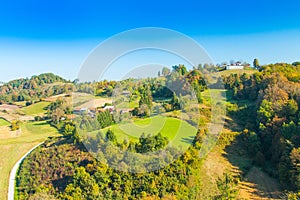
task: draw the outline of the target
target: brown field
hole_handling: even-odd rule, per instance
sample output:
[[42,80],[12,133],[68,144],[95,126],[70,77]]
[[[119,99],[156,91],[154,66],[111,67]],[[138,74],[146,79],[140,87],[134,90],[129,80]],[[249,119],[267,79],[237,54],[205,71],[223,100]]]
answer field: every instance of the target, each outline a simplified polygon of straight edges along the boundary
[[15,105],[4,104],[0,105],[0,111],[3,111],[4,110],[8,112],[14,111],[18,109],[19,107],[20,109],[20,107],[16,105]]
[[59,98],[67,97],[65,96],[68,94],[59,94],[61,95],[57,95],[46,98],[43,99],[44,101],[53,102],[57,100]]
[[83,105],[77,106],[73,109],[89,108],[96,108],[104,106],[105,103],[110,103],[110,104],[112,103],[112,99],[106,98],[92,98],[94,99],[90,99],[88,102],[81,104]]

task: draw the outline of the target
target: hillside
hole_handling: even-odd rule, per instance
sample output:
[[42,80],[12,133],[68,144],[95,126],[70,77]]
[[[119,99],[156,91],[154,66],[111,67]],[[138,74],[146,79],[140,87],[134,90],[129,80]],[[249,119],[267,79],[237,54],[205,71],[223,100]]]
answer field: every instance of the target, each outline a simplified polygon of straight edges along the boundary
[[7,194],[9,174],[14,164],[30,149],[39,143],[47,139],[48,137],[59,136],[58,132],[55,128],[50,126],[47,122],[43,121],[39,122],[30,122],[22,123],[20,129],[12,132],[8,126],[11,124],[1,118],[0,119],[1,124],[0,127],[0,152],[1,150],[0,159],[0,177],[1,175],[0,184],[0,199],[6,199],[6,194]]
[[23,78],[11,81],[1,86],[0,87],[0,103],[7,103],[27,101],[35,101],[39,99],[72,91],[73,86],[66,80],[52,73],[44,73],[46,74],[41,74],[37,76],[33,76],[30,78]]
[[[300,98],[298,66],[278,63],[273,65],[262,66],[260,70],[254,73],[222,74],[225,90],[215,89],[208,90],[197,70],[187,71],[184,66],[174,67],[173,72],[179,71],[179,81],[184,75],[193,83],[200,106],[199,128],[195,135],[191,135],[191,129],[184,125],[178,141],[179,146],[186,142],[191,146],[183,153],[180,148],[173,148],[166,145],[172,140],[177,125],[181,107],[180,98],[189,99],[182,94],[171,93],[163,87],[176,76],[169,74],[165,78],[140,80],[134,83],[122,82],[124,88],[130,91],[127,105],[136,105],[130,111],[117,113],[112,110],[105,110],[103,106],[95,115],[87,114],[70,121],[61,121],[55,115],[51,123],[60,128],[65,137],[50,139],[40,148],[34,151],[24,162],[20,169],[17,188],[21,199],[46,197],[64,199],[178,199],[299,199],[300,186],[298,180],[300,172],[299,165]],[[227,114],[224,118],[225,124],[216,145],[203,158],[199,156],[199,151],[210,147],[209,143],[214,141],[206,126],[210,123],[212,104],[226,105]],[[60,99],[49,106],[50,112],[60,110],[62,114],[68,111]],[[186,109],[195,110],[194,102],[185,101]],[[118,96],[117,100],[123,109],[125,97]],[[193,124],[196,119],[192,114],[185,123]],[[146,157],[131,157],[132,153],[146,154]],[[211,99],[210,94],[220,94],[221,99]],[[154,116],[162,111],[166,112],[161,116]],[[134,124],[127,124],[128,120],[132,120]],[[92,135],[85,134],[92,131]],[[180,84],[183,88],[187,85]]]

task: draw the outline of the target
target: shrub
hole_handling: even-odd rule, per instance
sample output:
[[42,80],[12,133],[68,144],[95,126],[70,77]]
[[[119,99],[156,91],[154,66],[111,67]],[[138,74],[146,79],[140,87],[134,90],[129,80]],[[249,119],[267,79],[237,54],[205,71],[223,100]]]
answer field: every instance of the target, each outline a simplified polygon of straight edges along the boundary
[[11,130],[14,131],[21,129],[20,128],[21,121],[17,120],[13,121],[11,123]]
[[35,116],[34,119],[36,121],[42,121],[44,119],[40,116]]

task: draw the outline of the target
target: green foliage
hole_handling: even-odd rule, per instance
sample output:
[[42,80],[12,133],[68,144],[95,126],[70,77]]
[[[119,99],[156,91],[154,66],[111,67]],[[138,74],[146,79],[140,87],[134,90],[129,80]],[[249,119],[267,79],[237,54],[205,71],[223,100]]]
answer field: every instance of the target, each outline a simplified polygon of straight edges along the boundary
[[268,100],[263,100],[258,111],[257,119],[259,123],[263,123],[265,125],[268,123],[270,123],[275,115],[275,113],[272,107],[272,103],[267,101]]
[[62,121],[62,118],[66,118],[66,114],[70,114],[72,113],[71,108],[71,106],[65,99],[59,98],[54,102],[52,103],[48,106],[47,114],[48,118],[51,118],[52,122],[57,125],[58,124]]
[[287,197],[288,200],[299,200],[300,198],[300,191],[296,192],[288,192]]
[[256,133],[254,132],[249,132],[244,130],[244,136],[246,141],[247,139],[246,147],[251,156],[259,155],[256,153],[259,153],[261,149],[261,143],[260,139]]
[[0,117],[0,128],[2,126],[6,126],[10,125],[10,123],[4,119]]
[[73,177],[73,183],[69,184],[66,189],[65,194],[61,197],[68,199],[72,198],[73,199],[84,199],[91,200],[99,198],[100,190],[99,192],[99,187],[94,178],[88,173],[84,167],[78,167],[76,168],[75,169],[75,173]]
[[167,137],[163,137],[161,133],[159,133],[156,135],[151,137],[151,136],[146,137],[143,133],[139,139],[139,143],[136,146],[136,152],[140,153],[144,153],[151,152],[164,148],[168,143],[169,142]]
[[298,108],[298,104],[296,100],[292,99],[290,99],[286,104],[283,109],[284,115],[289,117],[293,117],[297,114]]
[[169,75],[170,73],[170,69],[166,67],[163,67],[162,71],[162,75],[165,76]]
[[90,93],[91,94],[95,93],[96,96],[109,97],[112,95],[114,87],[115,88],[117,84],[117,82],[115,81],[109,81],[105,80],[95,83],[81,83],[76,85],[77,91],[86,93]]
[[[195,182],[193,186],[188,186],[193,176],[193,172],[200,163],[197,153],[193,148],[188,151],[169,165],[165,167],[148,173],[135,174],[115,170],[109,167],[104,163],[109,161],[109,155],[106,155],[108,160],[99,162],[88,153],[82,150],[77,146],[65,143],[64,140],[58,140],[54,145],[46,143],[43,147],[37,149],[26,158],[21,166],[17,182],[17,187],[20,198],[25,199],[33,198],[37,196],[45,196],[49,197],[53,195],[57,199],[137,199],[151,197],[157,199],[177,196],[183,199],[188,199],[193,196],[197,196],[197,190],[195,190],[199,185]],[[164,147],[166,140],[159,134],[146,141],[141,138],[142,142],[147,145],[151,143],[150,139],[156,143],[156,148]],[[165,155],[168,157],[176,156],[176,150],[171,154]],[[121,167],[126,168],[126,163],[120,162]],[[38,191],[45,191],[46,195],[40,195]],[[112,152],[106,152],[112,156],[117,156]],[[101,141],[103,137],[99,136],[97,140]],[[106,143],[102,143],[101,147],[104,148]],[[38,189],[43,184],[43,190]],[[129,159],[125,156],[124,159]]]
[[183,76],[187,74],[188,72],[185,66],[183,65],[174,65],[176,66],[172,66],[173,70],[173,71],[177,72],[181,75]]
[[64,135],[68,137],[72,136],[72,134],[73,136],[76,130],[75,125],[74,125],[70,123],[69,123],[65,125],[64,130]]
[[290,140],[291,138],[299,133],[299,129],[296,124],[292,121],[288,122],[290,123],[286,123],[284,122],[280,130],[281,130],[281,133],[284,138]]
[[217,181],[217,185],[220,193],[215,199],[228,200],[233,199],[231,200],[236,199],[236,198],[238,194],[237,183],[233,177],[230,173],[225,173],[223,177],[218,179]]
[[29,101],[37,100],[47,97],[64,93],[68,93],[73,90],[73,86],[71,85],[64,79],[51,73],[42,74],[37,76],[32,76],[29,80],[28,78],[24,79],[18,79],[7,83],[0,87],[0,101],[5,102]]
[[55,197],[52,195],[48,194],[45,192],[38,192],[33,195],[29,197],[29,200],[55,200]]
[[260,66],[259,62],[257,58],[255,58],[253,62],[253,66],[258,69]]
[[172,110],[180,110],[181,106],[179,102],[179,98],[177,97],[175,93],[174,92],[170,103],[172,107]]
[[[243,135],[248,152],[253,159],[255,164],[263,167],[266,171],[270,172],[273,176],[278,177],[283,187],[289,190],[294,190],[299,189],[299,183],[298,166],[300,162],[297,151],[300,146],[300,140],[299,133],[300,129],[299,118],[299,112],[300,94],[299,90],[300,70],[300,66],[296,64],[292,65],[284,63],[279,63],[262,66],[260,68],[260,72],[253,74],[249,76],[236,74],[232,74],[222,77],[227,89],[231,90],[233,94],[233,98],[239,102],[246,100],[252,100],[249,103],[253,104],[251,111],[252,114],[248,118],[256,119],[256,122],[252,120],[247,120],[243,118],[243,114],[239,115],[240,109],[240,105],[233,106],[229,108],[230,115],[238,115],[241,121],[247,121],[247,124],[238,123],[250,129]],[[258,62],[256,59],[253,66],[259,66]],[[244,113],[245,117],[248,114]]]
[[118,142],[117,141],[117,138],[115,134],[113,132],[113,130],[112,132],[109,128],[108,131],[106,133],[106,140],[110,141],[114,143]]
[[106,110],[107,111],[99,112],[97,115],[97,119],[99,123],[101,128],[104,128],[109,126],[113,124],[114,122],[114,120],[112,114],[111,115],[110,111]]
[[20,128],[21,121],[17,120],[15,120],[11,122],[11,130],[14,131],[21,129]]
[[141,116],[150,116],[150,114],[152,106],[152,97],[150,89],[150,87],[146,85],[143,85],[145,86],[139,88],[140,97],[139,104],[139,111]]
[[295,148],[291,151],[290,155],[291,165],[290,173],[290,177],[293,188],[300,190],[300,164],[299,166],[300,160],[300,148]]

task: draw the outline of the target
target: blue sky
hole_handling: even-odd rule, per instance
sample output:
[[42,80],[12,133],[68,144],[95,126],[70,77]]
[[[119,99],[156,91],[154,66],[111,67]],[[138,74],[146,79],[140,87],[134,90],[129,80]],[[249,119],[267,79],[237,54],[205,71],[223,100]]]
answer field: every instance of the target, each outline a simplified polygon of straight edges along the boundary
[[[9,0],[0,2],[0,80],[7,81],[11,79],[51,71],[72,80],[76,77],[82,63],[92,49],[105,39],[120,32],[139,27],[162,27],[172,29],[184,33],[199,42],[207,51],[215,62],[234,60],[240,60],[250,62],[257,56],[261,63],[282,62],[292,62],[300,59],[300,5],[300,1],[296,0],[284,1],[257,0],[247,1],[222,0],[198,1],[127,1],[115,0],[111,1],[41,0],[33,0],[21,1]],[[166,64],[178,64],[168,60]],[[126,71],[127,66],[123,65],[122,70]]]

